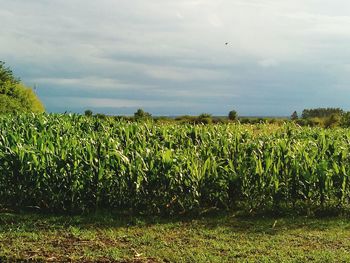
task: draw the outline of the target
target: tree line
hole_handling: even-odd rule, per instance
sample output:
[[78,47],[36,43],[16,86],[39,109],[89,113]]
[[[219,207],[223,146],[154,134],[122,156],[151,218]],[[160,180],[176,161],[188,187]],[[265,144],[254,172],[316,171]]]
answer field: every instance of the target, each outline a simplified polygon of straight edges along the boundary
[[[350,112],[347,112],[340,108],[323,108],[303,109],[300,119],[296,110],[294,111],[289,118],[282,119],[268,118],[259,118],[239,117],[236,110],[231,110],[226,117],[215,117],[208,113],[203,113],[198,116],[191,116],[187,115],[176,117],[175,120],[182,123],[203,124],[233,122],[237,122],[250,124],[263,123],[283,123],[291,120],[302,126],[321,126],[326,128],[339,126],[346,127],[350,127]],[[5,66],[4,62],[0,61],[0,114],[11,113],[32,112],[36,113],[45,111],[44,106],[33,90],[22,83],[19,78],[15,76],[10,68]],[[118,116],[112,116],[117,119],[144,120],[151,119],[163,121],[171,121],[170,117],[154,117],[149,113],[140,108],[136,111],[132,117]],[[92,110],[86,110],[84,115],[93,116]],[[109,116],[103,114],[94,114],[99,118],[105,118]]]
[[300,119],[296,111],[293,112],[290,118],[293,121],[302,126],[319,126],[327,128],[336,127],[340,126],[341,127],[350,127],[350,112],[345,111],[340,108],[335,108],[327,107],[329,108],[325,108],[303,109]]

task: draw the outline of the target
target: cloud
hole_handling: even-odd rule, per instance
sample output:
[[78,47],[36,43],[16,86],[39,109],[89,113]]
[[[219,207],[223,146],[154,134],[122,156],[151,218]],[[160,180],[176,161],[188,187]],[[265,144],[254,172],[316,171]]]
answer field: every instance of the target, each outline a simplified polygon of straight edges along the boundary
[[193,80],[201,81],[202,80],[220,80],[225,77],[225,73],[219,72],[215,69],[207,70],[209,69],[191,68],[186,68],[166,67],[151,67],[144,72],[149,76],[155,79],[164,79],[170,81],[176,81],[183,82]]
[[144,106],[163,114],[188,111],[194,113],[209,112],[225,115],[227,111],[234,107],[242,114],[260,114],[289,115],[290,111],[299,110],[311,105],[340,106],[350,110],[350,105],[343,99],[350,94],[346,86],[350,79],[348,63],[350,56],[347,51],[350,41],[350,2],[345,0],[322,2],[318,0],[252,0],[248,1],[238,0],[153,0],[118,1],[48,0],[29,1],[17,0],[0,0],[0,36],[0,60],[4,60],[26,84],[39,86],[38,92],[49,111],[81,111],[90,105],[98,109],[111,111],[119,107],[131,113],[136,105]]
[[279,65],[279,62],[274,59],[270,59],[272,58],[268,59],[264,59],[259,61],[258,64],[263,67],[265,68],[274,67]]

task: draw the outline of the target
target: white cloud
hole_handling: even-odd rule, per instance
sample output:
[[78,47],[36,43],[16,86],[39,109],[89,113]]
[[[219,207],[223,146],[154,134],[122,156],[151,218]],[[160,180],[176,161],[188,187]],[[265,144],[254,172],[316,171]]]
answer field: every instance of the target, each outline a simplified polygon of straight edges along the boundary
[[274,67],[279,65],[279,62],[277,60],[269,58],[270,59],[264,59],[259,61],[258,64],[261,66],[265,68]]
[[66,96],[68,97],[60,97],[59,99],[50,97],[46,98],[49,103],[54,106],[58,106],[60,107],[64,106],[68,108],[69,106],[74,105],[74,106],[79,105],[79,107],[86,108],[92,107],[95,108],[127,108],[160,107],[181,107],[194,106],[199,103],[194,102],[172,101],[168,101],[150,100],[146,101],[142,100],[115,99],[105,98],[100,98],[72,97]]
[[163,79],[171,81],[180,81],[180,82],[197,80],[215,80],[215,79],[219,80],[225,77],[226,74],[215,70],[211,70],[191,68],[186,68],[166,67],[151,67],[148,69],[146,69],[145,73],[153,78],[158,79]]
[[212,26],[217,27],[222,27],[224,25],[220,17],[216,14],[210,14],[208,18],[209,20],[209,22]]
[[[75,86],[84,87],[91,92],[95,89],[97,94],[112,90],[130,90],[130,96],[134,96],[137,104],[143,100],[135,97],[157,89],[162,93],[176,93],[187,88],[198,94],[198,86],[208,98],[217,94],[224,94],[231,88],[230,94],[239,94],[240,100],[234,101],[243,105],[251,100],[251,95],[259,92],[269,94],[268,87],[285,90],[289,88],[290,79],[298,79],[298,92],[303,92],[313,85],[307,76],[300,72],[299,68],[310,71],[315,78],[327,78],[329,87],[322,87],[327,90],[338,85],[337,78],[343,83],[350,81],[348,71],[344,69],[350,58],[347,51],[350,41],[350,2],[346,0],[323,1],[319,0],[177,0],[136,0],[132,1],[118,0],[85,1],[81,0],[41,0],[35,1],[13,0],[0,0],[1,9],[0,14],[0,60],[5,60],[26,83],[37,83],[41,86],[60,86],[67,91]],[[260,97],[256,104],[263,103],[264,98]],[[198,99],[204,109],[208,105]],[[160,101],[161,97],[155,97],[153,102]],[[48,108],[50,99],[45,97]],[[265,87],[260,86],[263,78]],[[282,99],[276,97],[276,102]]]
[[28,82],[41,85],[39,86],[49,87],[53,85],[72,88],[77,87],[82,87],[86,90],[97,90],[101,91],[108,90],[115,90],[115,91],[124,89],[131,90],[135,90],[149,88],[153,88],[153,86],[147,85],[130,85],[117,80],[112,78],[94,77],[84,77],[80,78],[39,78],[29,79]]

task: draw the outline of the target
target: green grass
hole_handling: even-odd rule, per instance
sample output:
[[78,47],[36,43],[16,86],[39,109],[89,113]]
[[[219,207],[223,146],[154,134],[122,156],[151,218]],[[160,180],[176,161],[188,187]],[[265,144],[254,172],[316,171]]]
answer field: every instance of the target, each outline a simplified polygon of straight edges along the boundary
[[180,219],[147,218],[105,214],[89,216],[53,216],[23,213],[24,214],[1,213],[0,218],[0,262],[20,260],[66,262],[70,261],[75,262],[304,262],[308,261],[317,262],[350,262],[350,221],[346,218],[330,218],[284,217],[280,218],[266,217],[239,217],[232,214],[223,214],[210,216]]

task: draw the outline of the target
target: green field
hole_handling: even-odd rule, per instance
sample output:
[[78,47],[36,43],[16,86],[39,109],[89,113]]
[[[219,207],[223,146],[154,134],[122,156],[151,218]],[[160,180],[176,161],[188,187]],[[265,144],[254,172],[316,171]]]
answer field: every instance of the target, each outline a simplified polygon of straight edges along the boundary
[[349,213],[350,129],[335,128],[331,129],[300,127],[292,123],[281,125],[262,124],[244,125],[235,123],[199,125],[169,123],[117,121],[113,118],[101,118],[76,115],[40,115],[0,116],[0,262],[18,260],[76,262],[263,262],[348,262],[350,258],[349,224],[346,217]]
[[106,209],[136,213],[161,214],[172,214],[183,213],[215,207],[221,209],[241,209],[249,211],[279,211],[286,209],[308,214],[322,210],[345,210],[349,205],[350,129],[303,128],[292,124],[277,126],[264,124],[254,125],[226,124],[212,125],[156,124],[152,122],[133,122],[117,121],[112,118],[102,119],[77,115],[45,115],[25,115],[0,118],[0,202],[3,207],[12,209],[33,208],[44,211],[61,212],[85,212]]

